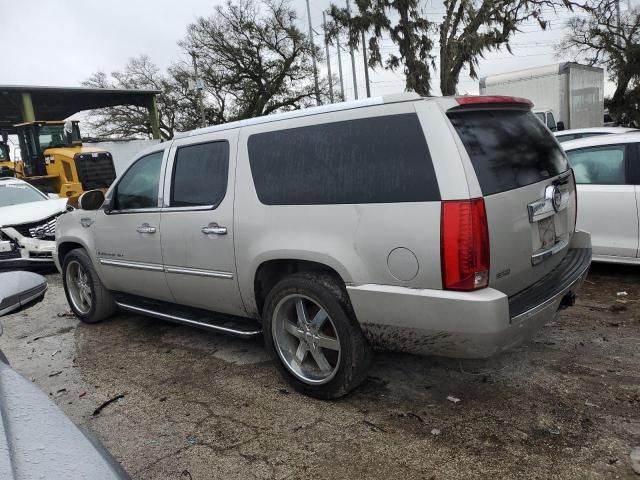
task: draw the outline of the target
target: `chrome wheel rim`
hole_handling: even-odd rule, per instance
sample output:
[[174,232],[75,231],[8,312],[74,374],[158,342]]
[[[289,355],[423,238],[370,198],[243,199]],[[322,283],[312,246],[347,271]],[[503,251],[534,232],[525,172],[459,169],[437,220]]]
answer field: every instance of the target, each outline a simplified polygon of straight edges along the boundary
[[334,322],[322,306],[307,296],[296,294],[284,297],[276,306],[272,318],[272,335],[278,355],[287,369],[298,379],[309,384],[323,384],[329,382],[335,375],[339,367],[341,359],[341,351],[339,337]]
[[77,261],[73,260],[68,263],[66,270],[66,285],[72,305],[77,312],[83,315],[88,314],[92,306],[92,294],[89,277],[84,267]]

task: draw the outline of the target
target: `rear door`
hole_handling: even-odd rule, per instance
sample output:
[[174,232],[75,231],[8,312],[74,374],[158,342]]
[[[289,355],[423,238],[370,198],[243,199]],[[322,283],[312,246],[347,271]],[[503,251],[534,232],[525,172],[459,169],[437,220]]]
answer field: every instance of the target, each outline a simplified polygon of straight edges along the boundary
[[593,255],[636,258],[638,247],[638,238],[639,228],[636,195],[636,187],[628,176],[633,174],[628,164],[636,146],[632,144],[612,144],[575,149],[567,153],[575,174],[579,197],[578,228],[591,232]]
[[167,169],[164,204],[161,221],[163,229],[162,244],[162,254],[168,284],[176,303],[236,315],[246,315],[240,295],[236,273],[233,220],[235,163],[238,129],[200,135],[196,144],[192,138],[176,140],[171,151],[172,160]]
[[[575,187],[565,154],[546,126],[540,122],[525,104],[465,105],[448,110],[447,114],[461,141],[461,154],[469,160],[478,183],[471,191],[479,189],[485,201],[490,241],[490,286],[512,295],[526,288],[551,271],[567,253],[569,241],[574,231],[575,211]],[[471,176],[470,183],[476,180]]]

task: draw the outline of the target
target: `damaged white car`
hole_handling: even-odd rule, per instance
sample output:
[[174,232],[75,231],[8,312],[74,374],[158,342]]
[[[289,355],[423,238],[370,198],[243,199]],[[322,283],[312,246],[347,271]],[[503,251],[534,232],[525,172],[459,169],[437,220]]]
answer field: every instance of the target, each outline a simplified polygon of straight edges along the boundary
[[0,270],[15,269],[44,269],[53,267],[52,253],[55,247],[55,230],[57,217],[68,210],[67,199],[49,197],[31,185],[21,180],[14,178],[0,178]]

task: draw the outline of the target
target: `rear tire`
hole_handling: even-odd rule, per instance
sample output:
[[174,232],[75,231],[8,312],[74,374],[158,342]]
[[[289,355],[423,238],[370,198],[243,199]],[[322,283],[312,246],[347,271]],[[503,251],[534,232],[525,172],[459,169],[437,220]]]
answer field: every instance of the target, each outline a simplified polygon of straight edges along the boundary
[[267,296],[263,313],[263,327],[265,342],[270,354],[280,373],[294,389],[304,394],[321,399],[336,399],[348,393],[359,385],[366,377],[371,360],[371,351],[356,319],[346,291],[340,280],[325,272],[304,272],[290,275],[276,284]]
[[62,269],[63,283],[66,297],[73,312],[82,322],[91,324],[99,322],[111,316],[116,312],[117,308],[110,291],[105,288],[101,282],[86,251],[79,248],[71,251],[65,256]]

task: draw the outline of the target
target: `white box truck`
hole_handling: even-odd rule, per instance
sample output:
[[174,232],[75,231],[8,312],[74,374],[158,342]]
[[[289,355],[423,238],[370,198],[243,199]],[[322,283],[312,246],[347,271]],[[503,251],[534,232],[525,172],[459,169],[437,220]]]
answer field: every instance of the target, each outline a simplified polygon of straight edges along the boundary
[[556,64],[494,75],[480,78],[480,95],[505,95],[529,98],[534,104],[534,112],[552,131],[559,130],[602,126],[604,115],[604,69],[570,62]]

